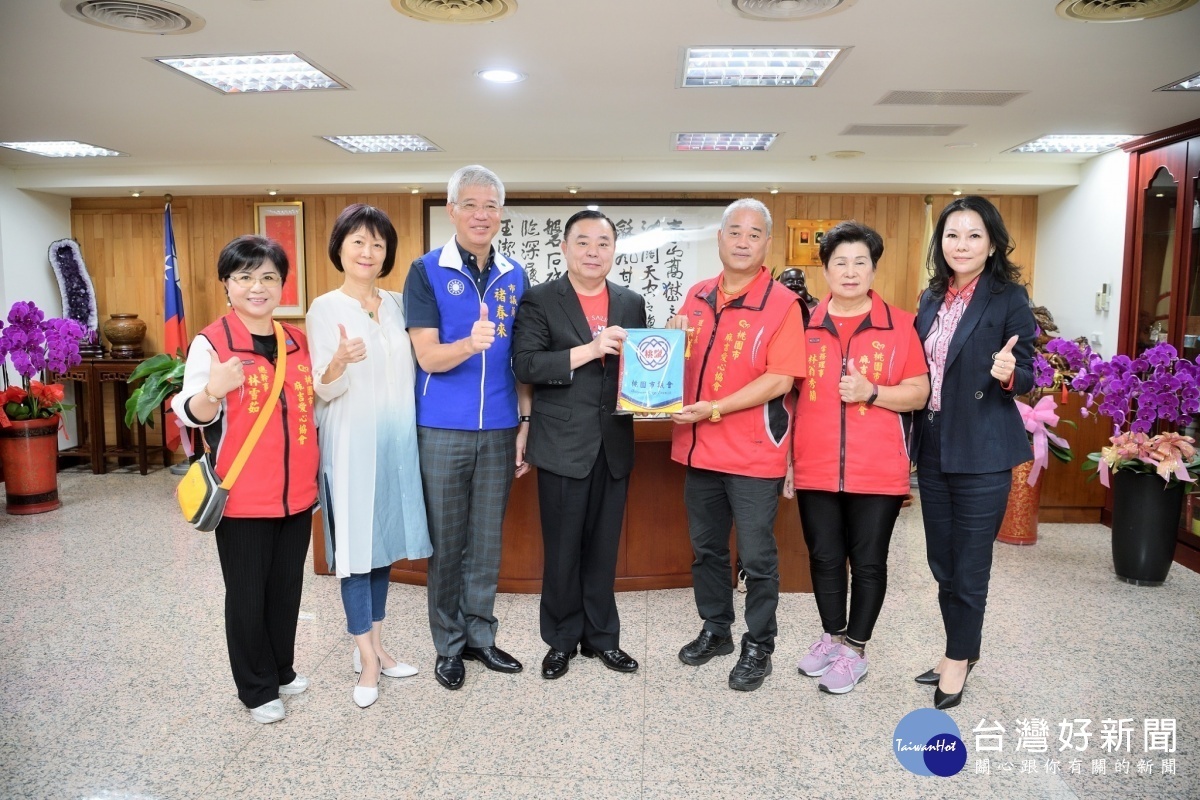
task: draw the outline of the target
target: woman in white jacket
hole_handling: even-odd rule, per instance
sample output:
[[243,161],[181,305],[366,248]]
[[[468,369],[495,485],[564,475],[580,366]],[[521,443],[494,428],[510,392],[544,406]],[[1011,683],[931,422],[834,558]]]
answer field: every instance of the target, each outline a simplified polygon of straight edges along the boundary
[[380,290],[375,283],[394,267],[398,238],[393,225],[381,210],[357,203],[346,208],[336,220],[329,242],[329,255],[336,269],[344,274],[343,286],[314,300],[307,316],[321,443],[321,470],[318,478],[327,547],[340,580],[348,630],[355,640],[354,667],[362,673],[352,696],[363,709],[377,700],[379,676],[404,677],[416,674],[416,668],[398,662],[382,647],[381,638],[391,564],[396,560],[425,558],[431,554],[418,460],[414,405],[414,366],[399,293]]

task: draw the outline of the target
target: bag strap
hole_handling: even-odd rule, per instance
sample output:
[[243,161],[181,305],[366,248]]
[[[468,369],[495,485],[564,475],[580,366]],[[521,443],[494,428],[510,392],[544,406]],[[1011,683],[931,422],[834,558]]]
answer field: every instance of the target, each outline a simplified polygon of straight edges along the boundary
[[279,322],[273,322],[275,330],[277,347],[275,374],[269,396],[263,406],[250,432],[239,451],[228,473],[220,486],[227,491],[232,487],[245,464],[254,446],[265,428],[274,409],[284,385],[287,357],[285,333]]

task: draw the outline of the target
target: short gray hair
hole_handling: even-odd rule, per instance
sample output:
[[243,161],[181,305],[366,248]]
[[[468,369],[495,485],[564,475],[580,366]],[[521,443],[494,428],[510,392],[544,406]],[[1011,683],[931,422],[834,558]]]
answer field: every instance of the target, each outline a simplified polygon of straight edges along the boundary
[[761,215],[765,222],[765,229],[768,237],[772,236],[772,218],[767,206],[757,199],[749,198],[742,198],[731,203],[724,211],[721,222],[721,229],[724,230],[730,217],[735,213],[742,210],[748,210],[753,211]]
[[449,180],[447,188],[447,198],[449,203],[456,203],[461,189],[470,186],[483,186],[495,189],[498,199],[499,205],[503,207],[505,200],[505,189],[503,184],[495,173],[481,165],[469,165],[458,169]]

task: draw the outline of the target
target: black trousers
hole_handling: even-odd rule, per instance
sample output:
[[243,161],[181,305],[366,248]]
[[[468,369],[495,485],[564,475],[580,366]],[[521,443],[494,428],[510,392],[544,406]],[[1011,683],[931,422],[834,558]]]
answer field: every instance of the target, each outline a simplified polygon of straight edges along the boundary
[[214,531],[226,590],[225,603],[226,636],[231,668],[239,699],[250,709],[279,698],[278,687],[295,681],[294,648],[303,581],[303,569],[311,536],[311,510],[280,518],[224,518]]
[[938,584],[938,598],[946,635],[945,657],[954,660],[974,659],[980,656],[983,621],[989,586],[994,544],[1003,520],[1011,487],[1011,470],[978,474],[941,472],[940,451],[940,416],[922,412],[917,423],[924,425],[918,462],[918,475],[929,566]]
[[[887,560],[891,536],[904,498],[896,495],[877,495],[805,490],[797,490],[796,494],[804,536],[809,552],[810,572],[816,601],[824,632],[831,634],[845,634],[859,644],[869,641],[883,604],[887,587]],[[851,577],[847,581],[846,560],[850,561]],[[849,588],[849,622],[847,622],[847,598]]]
[[616,563],[628,487],[628,477],[617,480],[611,476],[603,446],[588,477],[577,479],[561,476],[543,469],[538,469],[538,492],[544,554],[544,564],[540,614],[540,629],[543,640],[554,649],[570,652],[580,643],[600,651],[619,648],[620,622],[614,594]]
[[686,472],[684,495],[695,559],[692,568],[694,593],[699,614],[704,620],[704,628],[719,636],[730,636],[735,613],[729,547],[732,525],[737,527],[737,550],[747,576],[745,618],[748,631],[742,641],[758,644],[768,653],[773,652],[777,628],[776,613],[779,597],[778,554],[774,529],[782,480],[748,477],[688,467]]

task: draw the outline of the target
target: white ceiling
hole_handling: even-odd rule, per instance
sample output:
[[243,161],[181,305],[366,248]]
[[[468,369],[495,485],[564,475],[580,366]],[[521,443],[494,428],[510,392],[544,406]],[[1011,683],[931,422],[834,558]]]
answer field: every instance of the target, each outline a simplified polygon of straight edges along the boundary
[[[1200,117],[1200,93],[1152,91],[1200,71],[1200,5],[1167,17],[1124,24],[1083,24],[1056,17],[1054,0],[858,0],[839,13],[808,21],[762,22],[739,18],[723,0],[521,0],[513,17],[474,26],[423,23],[400,15],[387,0],[175,0],[207,20],[195,34],[163,36],[116,32],[74,20],[53,0],[0,0],[0,141],[74,139],[129,153],[121,159],[49,159],[0,148],[0,166],[15,170],[17,187],[69,196],[113,195],[139,189],[151,194],[373,191],[399,191],[413,185],[440,192],[451,170],[474,161],[493,167],[512,191],[562,191],[569,184],[591,191],[760,191],[772,185],[787,191],[943,192],[950,188],[1036,194],[1077,183],[1081,157],[1005,154],[1004,150],[1042,134],[1079,132],[1144,134]],[[818,88],[678,89],[683,52],[690,45],[810,45],[853,47]],[[353,90],[225,96],[147,60],[165,55],[298,51],[348,84]],[[669,145],[673,131],[777,131],[783,134],[767,153],[675,153]],[[1004,108],[877,106],[884,93],[898,90],[1027,90]],[[430,154],[352,155],[317,137],[332,134],[418,133],[445,150]],[[840,135],[854,123],[953,123],[967,126],[952,137],[883,138]],[[473,73],[496,65],[528,72],[528,81],[507,87],[483,83]],[[866,151],[867,156],[847,162],[826,154],[847,149]],[[971,142],[975,147],[949,150],[945,145]]]

